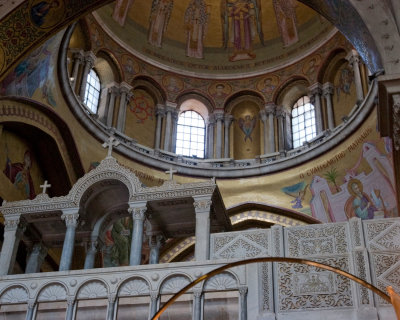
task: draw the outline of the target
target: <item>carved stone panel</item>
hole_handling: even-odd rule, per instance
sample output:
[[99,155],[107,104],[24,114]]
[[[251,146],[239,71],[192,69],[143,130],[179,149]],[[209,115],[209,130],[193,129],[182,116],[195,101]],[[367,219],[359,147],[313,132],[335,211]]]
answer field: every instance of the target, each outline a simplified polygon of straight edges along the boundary
[[26,303],[28,299],[28,293],[26,289],[21,287],[14,287],[5,291],[2,295],[0,299],[0,303],[3,304],[9,304]]
[[286,255],[290,257],[306,257],[341,254],[347,254],[349,250],[349,244],[347,228],[348,228],[347,223],[337,223],[335,224],[331,224],[295,227],[285,229],[286,247]]
[[150,291],[149,285],[148,284],[145,280],[141,279],[133,279],[126,282],[122,285],[120,290],[119,292],[119,296],[137,296],[148,295]]
[[86,283],[79,291],[78,295],[78,299],[87,299],[104,298],[108,296],[108,292],[107,288],[105,284],[99,281],[91,281],[93,282]]
[[233,290],[238,288],[238,286],[237,281],[234,276],[233,276],[229,273],[222,273],[214,276],[208,280],[206,282],[204,286],[204,291],[214,291]]
[[[277,263],[277,285],[278,311],[283,312],[299,310],[325,309],[353,307],[354,303],[352,297],[352,287],[349,279],[334,274],[314,267],[296,264]],[[349,270],[349,261],[347,257],[338,257],[334,258],[314,259],[319,262],[334,266],[347,271]]]
[[55,301],[66,300],[67,298],[67,293],[65,287],[59,284],[52,284],[43,289],[40,293],[38,297],[38,301],[40,302],[49,301]]
[[265,256],[269,254],[270,230],[254,230],[250,231],[233,232],[221,234],[211,234],[211,255],[212,259],[217,259],[252,258],[260,256]]

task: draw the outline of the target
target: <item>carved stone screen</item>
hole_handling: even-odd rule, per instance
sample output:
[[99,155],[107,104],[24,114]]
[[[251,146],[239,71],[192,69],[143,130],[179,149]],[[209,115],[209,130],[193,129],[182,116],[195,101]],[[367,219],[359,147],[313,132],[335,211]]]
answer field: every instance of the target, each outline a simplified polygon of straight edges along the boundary
[[148,320],[149,314],[149,310],[150,298],[149,296],[143,297],[139,297],[135,296],[133,297],[122,297],[118,299],[118,303],[117,314],[116,319],[121,320],[130,320],[134,317],[135,320]]
[[224,291],[222,292],[206,292],[204,295],[204,319],[232,320],[239,320],[239,296],[238,291]]
[[107,310],[108,303],[108,299],[97,299],[95,300],[79,300],[77,305],[76,314],[75,320],[104,320]]

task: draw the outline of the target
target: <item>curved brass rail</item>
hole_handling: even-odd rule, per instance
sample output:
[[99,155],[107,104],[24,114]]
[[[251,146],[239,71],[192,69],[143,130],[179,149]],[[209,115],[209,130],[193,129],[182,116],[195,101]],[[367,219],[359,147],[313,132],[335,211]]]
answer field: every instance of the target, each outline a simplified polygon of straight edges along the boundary
[[165,310],[189,289],[197,284],[222,272],[227,269],[238,266],[247,264],[263,262],[274,262],[295,263],[308,265],[331,271],[338,274],[350,279],[369,289],[378,295],[386,301],[391,304],[391,300],[389,296],[371,284],[349,273],[337,268],[328,265],[313,261],[304,259],[294,258],[272,257],[263,257],[261,258],[256,258],[243,260],[227,264],[201,276],[183,288],[167,301],[157,312],[153,317],[152,320],[157,320]]

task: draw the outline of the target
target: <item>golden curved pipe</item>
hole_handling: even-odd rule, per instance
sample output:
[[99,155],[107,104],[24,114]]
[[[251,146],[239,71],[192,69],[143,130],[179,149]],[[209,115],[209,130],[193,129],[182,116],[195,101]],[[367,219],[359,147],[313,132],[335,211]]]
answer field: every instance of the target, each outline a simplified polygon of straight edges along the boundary
[[255,258],[243,260],[227,264],[201,276],[183,288],[167,301],[157,312],[153,317],[152,320],[157,320],[165,310],[189,289],[197,284],[222,272],[227,269],[238,266],[247,264],[263,262],[274,262],[295,263],[308,265],[331,271],[338,274],[350,279],[369,289],[391,304],[391,300],[389,296],[382,291],[371,284],[349,273],[337,268],[328,265],[313,261],[304,259],[294,258],[272,257],[263,257],[259,258]]

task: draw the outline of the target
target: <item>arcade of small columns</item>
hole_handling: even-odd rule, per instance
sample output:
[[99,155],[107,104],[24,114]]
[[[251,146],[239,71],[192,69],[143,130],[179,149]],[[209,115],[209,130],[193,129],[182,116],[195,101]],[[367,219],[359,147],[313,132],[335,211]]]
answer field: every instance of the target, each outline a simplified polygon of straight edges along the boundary
[[[264,154],[269,154],[277,152],[282,152],[292,149],[291,124],[291,106],[278,106],[273,102],[268,102],[258,115],[263,124],[264,146]],[[116,130],[123,134],[124,131],[127,105],[132,97],[132,86],[124,82],[119,83],[111,82],[102,91],[97,115],[101,122],[108,127],[116,126]],[[214,113],[210,114],[206,120],[206,134],[205,157],[211,159],[230,158],[229,144],[230,128],[233,121],[233,116],[217,109]],[[156,127],[154,149],[175,153],[179,107],[176,103],[166,100],[164,104],[157,104],[155,109],[156,121]],[[316,82],[308,88],[308,95],[315,109],[316,135],[320,134],[327,129],[331,131],[335,128],[332,98],[334,91],[334,86],[329,81],[323,84]],[[91,52],[85,52],[81,50],[71,49],[73,59],[70,79],[71,85],[82,102],[85,92],[87,76],[93,66],[97,57]],[[360,63],[360,58],[356,50],[351,50],[345,58],[353,69],[357,100],[357,104],[364,100],[364,94],[362,78],[366,78],[365,66]],[[322,98],[325,99],[327,127],[324,127]],[[118,115],[115,122],[113,118],[115,108],[118,108]],[[165,120],[164,132],[161,131]],[[277,131],[278,136],[276,141],[275,136]],[[275,125],[278,126],[275,132]]]
[[[19,244],[27,226],[25,219],[20,219],[22,215],[5,215],[4,230],[4,239],[0,257],[0,276],[10,274],[13,269]],[[196,261],[204,261],[209,259],[210,243],[210,219],[211,195],[193,196],[196,219],[196,230],[195,257]],[[141,264],[142,248],[144,237],[144,225],[146,218],[146,201],[128,203],[129,207],[128,211],[131,215],[133,220],[132,238],[129,265],[133,266]],[[59,271],[63,271],[70,270],[73,256],[75,241],[75,235],[79,220],[79,207],[62,209],[61,219],[65,222],[66,229],[61,258],[59,266]],[[47,250],[43,243],[37,242],[31,248],[31,252],[27,259],[27,263],[25,273],[30,273],[39,272],[42,264],[47,254]],[[87,243],[87,250],[84,265],[84,269],[92,269],[94,265],[96,254],[99,249],[99,242],[101,242],[98,234],[93,231],[90,239]],[[159,253],[163,237],[161,234],[149,235],[150,255],[149,264],[159,264]]]

